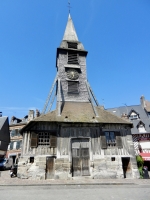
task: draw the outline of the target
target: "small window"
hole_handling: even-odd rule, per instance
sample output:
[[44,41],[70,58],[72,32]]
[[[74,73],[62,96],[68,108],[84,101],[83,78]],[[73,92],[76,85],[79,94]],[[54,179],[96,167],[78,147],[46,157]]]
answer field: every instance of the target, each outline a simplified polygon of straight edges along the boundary
[[138,114],[136,112],[132,111],[129,117],[130,120],[134,120],[139,118]]
[[77,43],[70,43],[69,41],[68,46],[68,48],[77,49]]
[[115,140],[115,136],[114,132],[105,132],[106,141],[108,145],[115,145],[116,141]]
[[111,157],[111,161],[115,161],[115,157]]
[[138,119],[138,115],[131,115],[130,118],[131,120]]
[[68,93],[76,94],[79,93],[79,82],[75,81],[68,81]]
[[68,52],[68,64],[78,64],[78,56],[77,52]]
[[34,157],[30,157],[30,163],[34,163]]
[[19,130],[21,129],[14,129],[10,131],[10,137],[12,137],[21,136]]

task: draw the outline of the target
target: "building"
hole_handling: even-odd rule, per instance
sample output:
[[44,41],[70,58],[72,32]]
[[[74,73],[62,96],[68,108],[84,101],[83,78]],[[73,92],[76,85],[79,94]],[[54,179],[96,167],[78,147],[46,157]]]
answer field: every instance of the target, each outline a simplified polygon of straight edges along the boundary
[[[41,116],[31,121],[21,129],[21,133],[23,136],[23,145],[22,152],[18,167],[18,178],[39,179],[73,179],[77,177],[83,178],[86,176],[93,179],[108,178],[123,178],[127,177],[134,178],[138,178],[139,175],[134,154],[134,150],[131,133],[132,123],[105,111],[103,107],[99,105],[87,80],[86,63],[86,57],[88,52],[85,50],[83,45],[78,39],[70,14],[69,15],[68,20],[63,39],[57,51],[56,62],[57,74],[45,105]],[[57,105],[55,110],[46,113],[46,109],[48,106],[49,99],[54,88],[56,86]],[[50,106],[50,108],[53,101],[53,97]]]
[[0,111],[0,157],[3,157],[1,158],[5,157],[6,153],[7,153],[7,149],[10,142],[9,126],[9,124],[8,117],[3,116],[2,118],[2,114]]
[[119,107],[115,108],[107,109],[107,110],[116,115],[120,117],[125,118],[131,122],[133,123],[133,127],[131,130],[134,145],[135,153],[136,155],[140,155],[143,157],[144,161],[144,165],[147,166],[149,171],[150,171],[150,101],[145,100],[145,96],[141,96],[140,101],[141,102],[140,105],[124,106]]
[[39,116],[39,112],[40,111],[36,110],[36,116],[34,116],[34,110],[29,110],[28,116],[27,114],[24,118],[16,118],[14,115],[11,119],[9,127],[10,135],[10,143],[8,147],[7,153],[7,157],[13,159],[13,163],[16,164],[18,163],[18,158],[19,158],[21,154],[22,144],[22,135],[20,134],[20,130],[30,121],[34,119],[34,118]]

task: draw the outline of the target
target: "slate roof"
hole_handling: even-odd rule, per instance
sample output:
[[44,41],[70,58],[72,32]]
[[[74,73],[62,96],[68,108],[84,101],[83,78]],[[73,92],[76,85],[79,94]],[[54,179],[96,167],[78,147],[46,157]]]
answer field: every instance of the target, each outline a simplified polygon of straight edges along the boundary
[[72,41],[77,42],[78,40],[78,39],[74,25],[70,15],[69,13],[68,20],[65,31],[63,38],[63,40],[70,41]]
[[8,117],[0,117],[0,130],[1,130],[4,124]]
[[123,113],[127,114],[127,115],[129,114],[131,110],[135,110],[139,115],[139,119],[136,119],[130,121],[133,123],[133,128],[131,130],[132,134],[140,134],[137,127],[138,123],[141,121],[145,124],[145,128],[148,134],[149,132],[150,134],[150,119],[146,113],[146,112],[141,105],[135,105],[131,106],[125,106],[113,108],[107,109],[109,112],[115,114],[117,116],[121,117]]
[[150,102],[146,100],[145,101],[146,107],[144,108],[148,111],[146,112],[150,112]]
[[65,102],[61,114],[61,116],[58,116],[57,111],[58,110],[55,110],[51,112],[36,118],[28,123],[21,131],[21,132],[29,126],[34,122],[44,122],[42,121],[49,122],[58,122],[77,123],[108,123],[123,124],[127,124],[131,126],[132,128],[132,124],[130,121],[126,120],[123,119],[105,110],[101,107],[96,107],[97,112],[99,116],[100,117],[96,117],[93,110],[91,103],[72,102]]

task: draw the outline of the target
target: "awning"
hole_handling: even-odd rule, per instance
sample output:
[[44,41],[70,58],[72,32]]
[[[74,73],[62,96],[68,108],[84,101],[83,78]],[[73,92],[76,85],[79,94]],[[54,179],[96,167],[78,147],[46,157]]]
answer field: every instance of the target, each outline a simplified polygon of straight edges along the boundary
[[144,161],[150,161],[150,153],[140,153],[140,154],[142,157]]

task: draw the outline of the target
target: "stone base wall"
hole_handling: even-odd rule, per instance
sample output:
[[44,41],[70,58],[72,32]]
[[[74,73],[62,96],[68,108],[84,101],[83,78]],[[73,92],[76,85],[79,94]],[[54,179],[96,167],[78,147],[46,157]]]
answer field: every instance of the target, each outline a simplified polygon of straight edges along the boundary
[[121,159],[119,158],[115,159],[115,161],[111,161],[111,159],[109,156],[108,158],[98,159],[94,161],[94,166],[93,173],[92,175],[93,179],[109,179],[124,178],[122,166]]
[[[122,179],[124,178],[124,174],[122,166],[122,162],[121,157],[116,157],[114,162],[111,159],[111,157],[104,157],[106,158],[96,159],[90,163],[90,174],[89,178],[96,179]],[[46,156],[37,156],[35,157],[34,158],[34,163],[29,163],[29,159],[31,158],[27,157],[20,158],[18,166],[18,178],[25,179],[39,180],[43,180],[46,179]],[[66,180],[73,179],[72,174],[72,165],[69,161],[69,159],[63,158],[56,158],[54,164],[54,179],[61,179]],[[137,167],[133,166],[132,168],[132,162],[131,165],[130,170],[128,170],[126,174],[126,178],[139,178],[139,173]],[[84,177],[79,177],[82,178],[86,178]]]
[[[106,158],[94,160],[94,166],[92,176],[93,179],[122,179],[124,178],[124,174],[123,170],[121,157],[115,157],[115,161],[113,161],[112,162],[111,157],[104,157]],[[137,167],[134,166],[133,168],[132,163],[131,161],[131,166],[129,170],[127,170],[126,175],[125,173],[126,178],[131,178],[129,179],[136,178],[134,179],[141,177],[139,176],[139,172],[137,168]]]
[[17,174],[18,178],[24,179],[43,180],[45,179],[46,161],[46,157],[43,157],[37,156],[35,157],[34,158],[34,163],[30,163],[30,157],[24,157],[19,159],[18,167],[18,171]]
[[65,179],[65,180],[73,178],[72,177],[71,166],[71,162],[70,164],[69,159],[59,158],[61,159],[56,159],[55,162],[55,178],[58,179]]

